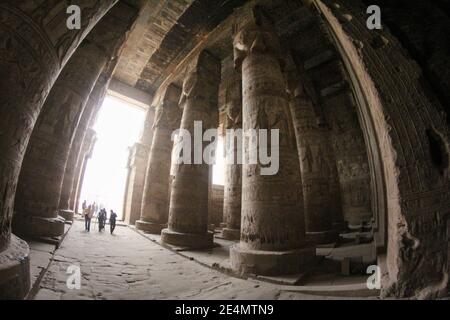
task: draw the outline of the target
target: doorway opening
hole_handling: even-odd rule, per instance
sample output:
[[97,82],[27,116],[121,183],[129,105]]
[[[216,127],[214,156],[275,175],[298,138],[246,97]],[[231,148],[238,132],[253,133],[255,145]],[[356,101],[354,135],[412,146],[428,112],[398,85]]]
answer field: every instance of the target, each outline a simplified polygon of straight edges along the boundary
[[145,117],[145,110],[141,106],[112,95],[107,95],[99,112],[98,119],[94,127],[97,134],[97,138],[92,155],[87,164],[84,181],[82,187],[79,208],[84,200],[89,204],[96,203],[99,208],[105,208],[107,211],[112,210],[117,213],[119,220],[123,220],[123,205],[127,174],[127,165],[129,153],[129,149],[134,143],[138,141],[144,125]]

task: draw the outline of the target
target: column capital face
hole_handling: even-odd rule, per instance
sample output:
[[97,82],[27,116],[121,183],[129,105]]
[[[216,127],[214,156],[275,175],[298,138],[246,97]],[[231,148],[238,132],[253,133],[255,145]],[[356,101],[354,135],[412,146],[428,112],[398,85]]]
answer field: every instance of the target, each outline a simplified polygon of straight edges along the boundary
[[229,85],[226,89],[225,96],[225,104],[226,120],[225,124],[227,130],[233,128],[233,129],[242,128],[242,96],[241,81],[237,81],[239,82],[234,82]]
[[233,26],[233,37],[234,59],[235,68],[240,68],[246,57],[251,54],[270,54],[276,56],[282,63],[282,58],[281,47],[278,36],[275,31],[270,19],[261,6],[255,6],[252,11],[239,22]]
[[136,142],[133,146],[131,146],[132,153],[133,153],[137,156],[141,155],[145,152],[148,152],[149,146],[140,142]]
[[86,141],[90,141],[96,139],[97,133],[93,128],[87,128],[86,131],[85,139],[89,139]]
[[183,82],[183,86],[179,103],[179,104],[182,109],[187,99],[194,98],[204,99],[216,104],[215,107],[217,107],[217,93],[219,81],[210,81],[210,79],[220,79],[221,75],[221,62],[205,50],[203,50],[192,65],[186,70],[186,76]]
[[181,111],[178,104],[181,94],[181,89],[174,84],[170,84],[166,89],[165,93],[162,97],[160,102],[156,108],[155,114],[155,118],[153,128],[159,127],[166,128],[173,130],[177,129],[180,124],[181,115]]
[[183,83],[182,91],[179,103],[180,108],[184,108],[185,104],[188,99],[193,99],[206,101],[208,104],[208,112],[210,115],[209,120],[212,122],[207,126],[217,127],[219,118],[218,103],[218,93],[221,75],[221,61],[213,56],[208,51],[203,50],[199,55],[192,65],[188,67],[186,76]]
[[286,90],[290,97],[293,98],[301,98],[305,96],[305,92],[304,87],[298,75],[298,71],[293,68],[289,68],[289,69],[285,71],[286,85]]

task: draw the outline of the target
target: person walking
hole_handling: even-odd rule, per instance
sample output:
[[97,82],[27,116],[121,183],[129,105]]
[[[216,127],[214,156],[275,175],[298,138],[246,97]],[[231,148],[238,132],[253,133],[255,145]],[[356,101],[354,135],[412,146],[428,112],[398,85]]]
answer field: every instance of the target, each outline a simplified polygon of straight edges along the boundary
[[100,210],[98,215],[99,227],[99,232],[103,231],[104,230],[107,218],[107,213],[105,209],[103,208],[101,209]]
[[84,213],[85,221],[85,230],[86,232],[90,232],[90,227],[91,221],[93,214],[93,212],[92,205],[90,205],[85,209]]
[[116,226],[116,222],[117,214],[112,210],[110,210],[110,232],[112,235]]

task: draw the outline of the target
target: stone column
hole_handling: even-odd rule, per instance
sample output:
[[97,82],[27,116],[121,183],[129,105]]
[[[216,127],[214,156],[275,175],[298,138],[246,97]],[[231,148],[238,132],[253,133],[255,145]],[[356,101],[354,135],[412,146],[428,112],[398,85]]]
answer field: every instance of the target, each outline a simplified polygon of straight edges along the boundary
[[208,222],[210,231],[215,231],[216,228],[219,227],[223,220],[224,198],[224,186],[221,185],[211,184],[210,190],[209,201],[209,218]]
[[[230,260],[232,268],[239,272],[267,275],[289,274],[301,271],[303,267],[314,259],[314,248],[305,248],[305,239],[304,218],[301,195],[298,185],[300,178],[298,167],[298,159],[295,149],[295,135],[291,130],[288,100],[286,96],[285,83],[280,64],[281,49],[278,38],[269,20],[261,7],[255,7],[248,18],[235,27],[234,44],[235,64],[242,72],[244,148],[244,159],[242,181],[242,210],[240,243],[230,247]],[[279,130],[279,169],[274,175],[262,175],[262,164],[251,164],[248,160],[252,151],[269,149],[258,141],[250,144],[246,131],[250,129],[268,129],[270,138],[270,130]]]
[[80,30],[70,30],[66,28],[67,8],[58,1],[16,1],[9,0],[0,2],[0,75],[0,128],[2,128],[0,135],[0,190],[3,190],[0,202],[0,298],[9,299],[23,298],[29,288],[29,275],[28,246],[16,237],[11,235],[11,222],[13,214],[15,193],[21,165],[34,124],[45,100],[61,69],[79,44],[101,17],[115,4],[117,0],[108,0],[89,3],[83,2],[78,4],[83,12],[82,24]]
[[82,143],[88,128],[93,125],[93,123],[103,103],[109,84],[118,61],[117,57],[119,56],[122,50],[119,50],[99,77],[90,95],[79,122],[71,145],[68,159],[66,163],[63,182],[59,204],[59,209],[74,211],[75,207],[74,202],[74,198],[72,193],[74,186],[79,181],[75,181],[75,177],[79,177],[80,167],[78,164]]
[[91,92],[101,73],[122,45],[137,13],[136,10],[122,3],[120,3],[109,11],[86,38],[62,71],[52,89],[36,122],[23,162],[16,194],[15,205],[15,213],[13,221],[13,229],[16,234],[29,238],[54,237],[62,235],[64,231],[64,219],[58,216],[59,202],[66,164],[75,132]]
[[154,134],[153,126],[155,119],[155,108],[151,107],[147,111],[144,123],[144,128],[139,142],[132,147],[131,153],[128,184],[126,188],[127,192],[124,206],[125,208],[125,221],[129,224],[134,225],[141,215],[144,190],[146,173],[149,159],[150,149],[152,145]]
[[225,156],[226,160],[225,169],[224,196],[224,218],[225,226],[222,231],[222,235],[225,239],[234,240],[240,240],[241,213],[242,171],[242,153],[240,156],[238,151],[242,151],[242,82],[240,74],[237,73],[232,76],[225,89],[225,101],[226,115],[225,126],[227,130],[225,136]]
[[[193,248],[202,248],[213,247],[213,233],[208,231],[208,187],[209,165],[202,160],[201,164],[188,164],[184,163],[176,165],[176,174],[173,182],[170,203],[168,228],[162,230],[162,241],[169,244]],[[217,117],[212,115],[218,115],[218,89],[220,81],[220,62],[206,51],[202,51],[195,62],[194,68],[189,71],[183,85],[182,95],[180,101],[180,105],[183,109],[181,124],[181,129],[190,132],[193,141],[194,135],[194,121],[201,121],[203,129],[217,128]],[[191,158],[193,163],[194,148],[191,148]],[[204,142],[201,148],[202,155],[206,146]]]
[[99,90],[105,86],[105,94],[106,92],[106,83],[104,83],[103,73],[100,77],[91,93],[76,130],[72,143],[64,174],[64,178],[62,188],[59,204],[59,209],[75,210],[74,202],[71,198],[72,191],[75,179],[75,176],[80,176],[77,173],[77,165],[83,140],[85,136],[91,117],[97,112],[104,98],[99,99],[98,94]]
[[142,198],[144,189],[145,175],[149,152],[149,146],[143,143],[137,142],[130,149],[130,154],[128,171],[129,177],[127,188],[127,192],[124,205],[125,209],[124,214],[124,219],[127,224],[134,224],[139,219],[142,206]]
[[77,212],[79,203],[86,169],[88,161],[91,158],[95,144],[97,140],[97,134],[95,130],[90,127],[86,132],[82,147],[80,156],[81,160],[79,175],[77,179],[77,188],[75,194],[75,212]]
[[140,220],[136,221],[136,228],[151,233],[160,234],[162,229],[167,227],[169,204],[169,188],[171,161],[173,143],[171,137],[175,129],[179,128],[180,124],[181,112],[178,107],[181,91],[176,85],[170,84],[166,89],[156,110],[156,115],[153,127],[154,134],[147,169],[143,199]]
[[305,213],[305,228],[307,240],[315,244],[332,243],[338,239],[338,233],[333,227],[334,213],[341,204],[335,201],[336,199],[333,181],[338,181],[336,164],[328,129],[324,123],[318,123],[319,116],[315,113],[312,100],[308,96],[296,70],[292,69],[288,74],[287,90],[290,96],[290,108],[293,120],[301,171]]
[[[89,134],[95,124],[98,113],[102,105],[107,92],[107,90],[112,70],[111,73],[108,72],[101,76],[97,82],[89,98],[89,100],[79,124],[71,148],[69,159],[72,160],[72,156],[75,164],[73,171],[73,180],[70,185],[67,185],[66,188],[70,187],[69,208],[73,208],[74,212],[78,212],[77,194],[80,184],[80,178],[85,154],[89,148],[90,142],[85,143],[86,140],[89,140]],[[69,165],[73,164],[69,161],[66,165],[66,170]],[[60,208],[62,204],[60,198]]]
[[327,97],[325,108],[328,122],[333,130],[332,141],[337,161],[337,166],[342,194],[342,203],[344,219],[348,224],[349,228],[357,230],[366,223],[370,223],[373,217],[371,199],[371,181],[369,165],[366,146],[363,134],[356,111],[357,106],[351,91],[345,91],[333,96]]

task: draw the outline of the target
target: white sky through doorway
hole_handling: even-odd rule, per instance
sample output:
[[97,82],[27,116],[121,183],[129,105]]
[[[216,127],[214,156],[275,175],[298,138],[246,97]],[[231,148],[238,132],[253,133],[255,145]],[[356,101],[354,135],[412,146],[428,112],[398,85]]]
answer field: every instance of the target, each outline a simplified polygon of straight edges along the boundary
[[93,151],[92,158],[88,161],[80,201],[87,200],[88,204],[95,202],[101,206],[106,208],[108,212],[112,209],[118,214],[119,219],[123,218],[123,204],[127,172],[126,166],[128,161],[129,149],[133,144],[139,140],[145,120],[145,111],[118,98],[108,95],[105,99],[99,114],[97,122],[93,128],[97,133],[97,140]]
[[[91,159],[88,161],[81,193],[79,209],[82,203],[85,199],[89,204],[96,202],[100,208],[104,207],[109,212],[112,208],[118,215],[119,219],[123,219],[123,205],[127,172],[127,165],[129,153],[129,148],[140,139],[145,119],[145,110],[133,105],[128,102],[114,96],[108,95],[105,99],[101,109],[96,123],[94,129],[97,133],[97,139]],[[213,184],[224,185],[224,176],[223,139],[219,138],[216,151],[216,163],[213,167]]]

